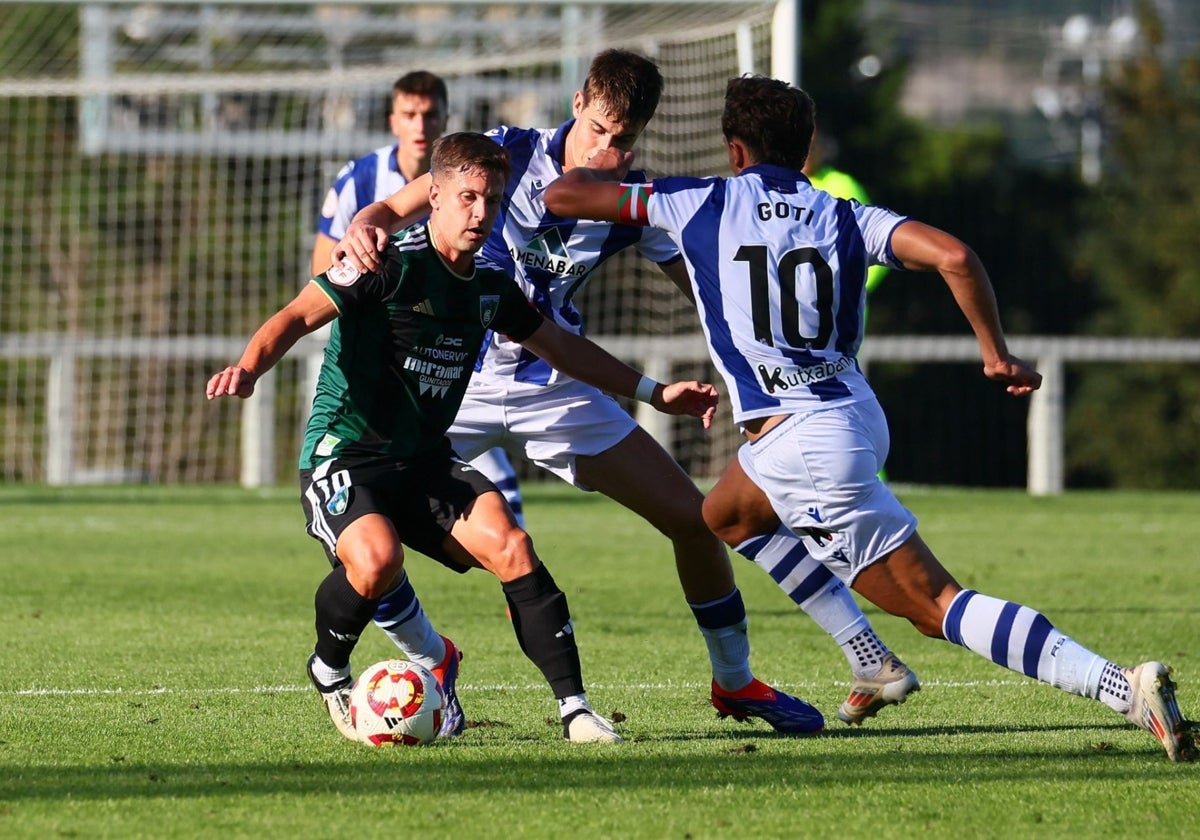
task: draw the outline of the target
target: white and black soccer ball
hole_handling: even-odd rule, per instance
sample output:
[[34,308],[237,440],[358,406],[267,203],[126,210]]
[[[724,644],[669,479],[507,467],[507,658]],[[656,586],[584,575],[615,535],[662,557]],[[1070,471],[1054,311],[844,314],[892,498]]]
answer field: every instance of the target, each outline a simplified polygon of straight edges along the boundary
[[360,739],[372,746],[413,746],[427,744],[435,739],[441,727],[446,703],[442,689],[436,677],[427,669],[410,661],[393,659],[379,662],[362,671],[350,692],[350,718]]

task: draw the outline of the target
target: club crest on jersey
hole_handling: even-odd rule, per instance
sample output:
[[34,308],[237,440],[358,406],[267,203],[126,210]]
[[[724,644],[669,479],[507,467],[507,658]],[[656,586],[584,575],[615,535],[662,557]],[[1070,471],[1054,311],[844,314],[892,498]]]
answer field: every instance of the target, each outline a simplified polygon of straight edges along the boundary
[[498,310],[500,299],[500,295],[481,295],[479,299],[480,317],[482,326],[489,327]]
[[335,264],[328,269],[325,275],[328,281],[335,285],[343,287],[351,286],[362,274],[351,263],[342,263],[340,264]]

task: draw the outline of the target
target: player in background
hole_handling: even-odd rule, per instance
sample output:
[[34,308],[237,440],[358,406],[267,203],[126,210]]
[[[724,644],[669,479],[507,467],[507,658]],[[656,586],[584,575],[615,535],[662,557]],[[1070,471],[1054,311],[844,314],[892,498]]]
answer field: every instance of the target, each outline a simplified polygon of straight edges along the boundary
[[[340,170],[321,207],[311,260],[312,277],[330,268],[332,249],[345,234],[347,226],[362,207],[385,198],[429,171],[431,146],[446,130],[448,115],[448,92],[444,79],[432,73],[418,70],[402,75],[392,86],[389,127],[397,142],[348,163]],[[493,481],[505,496],[520,525],[524,526],[523,502],[516,473],[504,450],[498,447],[479,454],[471,463]]]
[[355,737],[348,713],[351,654],[362,631],[385,603],[395,617],[390,630],[404,641],[411,660],[434,670],[450,700],[442,734],[456,735],[465,725],[455,692],[459,655],[455,645],[432,628],[404,571],[404,544],[458,571],[481,567],[499,577],[521,650],[540,668],[557,699],[567,741],[620,741],[610,723],[592,711],[587,701],[567,601],[493,484],[454,455],[445,433],[456,413],[488,329],[502,330],[553,364],[614,393],[647,401],[666,413],[697,415],[708,427],[718,399],[714,387],[690,381],[663,386],[649,380],[579,335],[563,330],[533,309],[505,271],[475,256],[494,223],[511,166],[506,151],[479,134],[461,133],[443,137],[434,145],[429,219],[390,241],[379,271],[363,274],[345,265],[318,276],[254,334],[239,361],[209,379],[206,397],[250,397],[257,382],[303,335],[334,321],[300,458],[302,498],[310,535],[322,542],[333,568],[316,590],[316,647],[307,667],[337,729],[348,738]]
[[[466,457],[502,442],[522,447],[526,457],[580,489],[599,491],[643,517],[672,541],[678,577],[707,647],[713,672],[712,703],[722,715],[761,717],[779,731],[803,733],[822,729],[823,719],[808,715],[808,705],[755,679],[749,663],[746,613],[725,548],[703,523],[703,495],[670,455],[608,396],[558,374],[514,343],[494,334],[450,433],[456,451]],[[662,78],[653,62],[627,50],[607,50],[595,56],[581,90],[573,94],[573,118],[555,129],[495,128],[489,135],[509,151],[515,163],[497,226],[482,253],[512,271],[525,293],[544,315],[572,331],[582,331],[583,319],[572,299],[604,259],[630,246],[660,266],[674,284],[690,296],[687,271],[674,244],[664,234],[637,226],[583,221],[550,213],[543,203],[543,189],[563,172],[585,165],[596,154],[607,149],[629,150],[653,115],[661,93]],[[841,713],[858,723],[886,704],[900,702],[919,686],[916,678],[878,638],[847,588],[810,556],[793,534],[785,531],[742,547],[745,554],[771,573],[782,589],[837,641],[853,669],[853,686]],[[419,180],[385,201],[362,210],[334,254],[362,268],[374,267],[387,232],[426,213],[425,188]]]
[[[864,186],[850,174],[833,166],[832,160],[836,158],[837,144],[833,139],[814,131],[809,156],[802,170],[814,188],[827,192],[836,198],[852,199],[864,205],[872,204]],[[888,272],[888,265],[874,264],[867,269],[866,291],[869,296],[874,292]]]
[[1191,734],[1180,714],[1168,668],[1156,660],[1125,669],[1081,646],[1032,608],[962,588],[917,534],[915,518],[876,475],[890,446],[885,416],[854,357],[863,336],[866,270],[870,262],[941,274],[978,339],[985,375],[1020,397],[1041,386],[1041,375],[1008,352],[988,274],[973,250],[951,235],[881,208],[838,199],[813,189],[802,170],[814,124],[814,105],[806,92],[772,79],[745,76],[728,82],[722,127],[733,178],[664,177],[649,183],[618,183],[630,160],[618,150],[608,150],[548,187],[545,200],[559,214],[653,226],[670,234],[685,256],[712,361],[721,372],[746,441],[739,451],[735,501],[728,486],[706,500],[705,515],[718,531],[729,520],[725,506],[774,511],[838,577],[880,608],[909,620],[922,634],[956,643],[997,664],[1071,693],[1099,700],[1157,737],[1172,761],[1195,759]]

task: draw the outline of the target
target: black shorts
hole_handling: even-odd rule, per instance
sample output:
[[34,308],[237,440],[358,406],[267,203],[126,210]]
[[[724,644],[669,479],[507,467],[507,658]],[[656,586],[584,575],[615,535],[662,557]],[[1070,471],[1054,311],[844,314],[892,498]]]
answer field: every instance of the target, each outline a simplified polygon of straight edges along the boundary
[[309,535],[321,542],[331,563],[337,566],[336,543],[342,532],[357,518],[370,513],[382,514],[393,524],[403,544],[461,573],[470,569],[450,559],[442,547],[446,536],[471,503],[483,493],[496,490],[495,485],[481,473],[450,454],[439,454],[412,460],[380,459],[365,461],[334,460],[300,472],[301,496]]

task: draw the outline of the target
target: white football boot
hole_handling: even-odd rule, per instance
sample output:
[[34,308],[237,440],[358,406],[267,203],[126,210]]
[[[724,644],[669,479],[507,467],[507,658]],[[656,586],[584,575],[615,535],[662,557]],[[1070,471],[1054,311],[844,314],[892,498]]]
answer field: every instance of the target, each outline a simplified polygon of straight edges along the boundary
[[615,730],[612,723],[589,709],[583,709],[568,716],[563,722],[563,736],[565,740],[574,743],[621,743],[623,740]]
[[350,693],[354,682],[352,677],[347,677],[332,686],[326,686],[320,683],[313,673],[312,666],[317,655],[313,654],[306,665],[309,677],[320,696],[337,731],[351,741],[360,741],[351,718],[350,707]]
[[870,678],[859,677],[855,679],[848,696],[837,712],[838,718],[847,724],[861,725],[865,719],[874,716],[887,705],[904,703],[909,694],[920,690],[920,685],[916,674],[890,652],[883,660],[880,668],[876,675]]
[[1175,695],[1175,683],[1170,679],[1171,669],[1160,662],[1150,661],[1124,671],[1132,689],[1131,706],[1126,716],[1131,722],[1153,734],[1165,749],[1168,757],[1172,762],[1193,761],[1198,758],[1190,723],[1182,718]]

